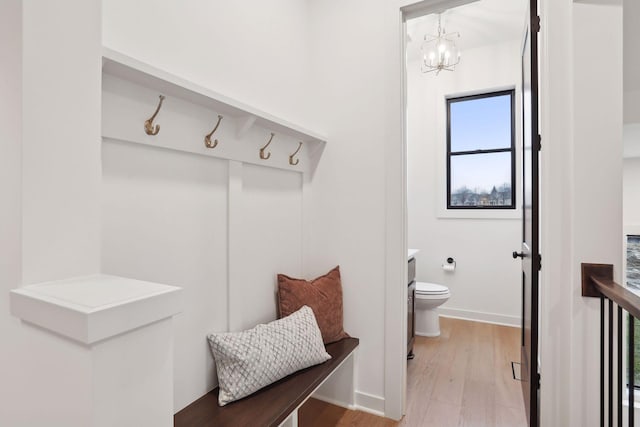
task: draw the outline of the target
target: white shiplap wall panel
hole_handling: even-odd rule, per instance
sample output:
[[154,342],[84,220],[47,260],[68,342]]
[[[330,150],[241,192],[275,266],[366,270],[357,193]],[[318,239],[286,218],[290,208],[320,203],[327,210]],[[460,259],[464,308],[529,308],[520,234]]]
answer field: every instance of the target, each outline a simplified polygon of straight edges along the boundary
[[226,330],[227,308],[227,161],[156,148],[110,141],[103,143],[103,224],[102,265],[105,273],[175,285],[184,288],[184,311],[175,318],[174,409],[179,409],[205,393],[215,385],[215,368],[207,346],[206,333]]

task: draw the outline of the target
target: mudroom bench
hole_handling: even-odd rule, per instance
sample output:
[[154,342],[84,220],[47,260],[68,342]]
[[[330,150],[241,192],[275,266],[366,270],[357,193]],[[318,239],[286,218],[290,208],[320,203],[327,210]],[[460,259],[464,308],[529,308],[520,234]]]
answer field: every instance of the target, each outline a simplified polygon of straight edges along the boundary
[[[222,407],[218,406],[218,387],[174,415],[174,427],[220,427],[227,426],[240,427],[245,426],[298,427],[298,410],[303,403],[323,385],[331,387],[331,393],[341,394],[340,399],[330,396],[331,400],[347,401],[348,405],[353,405],[355,352],[360,341],[356,338],[348,338],[327,345],[326,350],[333,357],[324,363],[299,371],[272,384],[245,398]],[[342,371],[339,378],[331,375],[338,370]]]

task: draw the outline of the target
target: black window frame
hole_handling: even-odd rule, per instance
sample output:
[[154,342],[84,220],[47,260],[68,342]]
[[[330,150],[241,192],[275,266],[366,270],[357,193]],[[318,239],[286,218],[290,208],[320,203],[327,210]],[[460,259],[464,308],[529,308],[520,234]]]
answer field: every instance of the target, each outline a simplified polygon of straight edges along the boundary
[[[474,95],[451,97],[446,97],[446,105],[447,127],[446,131],[447,149],[446,169],[447,179],[447,184],[446,199],[447,209],[457,209],[490,210],[498,209],[503,210],[508,209],[512,210],[516,209],[516,171],[515,128],[515,89],[510,89],[506,90],[494,91]],[[511,152],[511,205],[484,205],[464,206],[451,204],[451,156],[499,153],[500,152]],[[511,100],[511,144],[510,148],[487,149],[483,149],[451,152],[451,104],[453,103],[500,96],[509,95]]]

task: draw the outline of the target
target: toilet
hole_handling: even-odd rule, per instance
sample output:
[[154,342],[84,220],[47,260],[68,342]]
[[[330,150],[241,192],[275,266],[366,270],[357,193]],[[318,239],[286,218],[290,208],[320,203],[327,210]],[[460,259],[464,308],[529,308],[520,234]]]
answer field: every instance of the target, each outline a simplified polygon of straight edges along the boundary
[[416,282],[415,299],[415,334],[428,337],[436,337],[440,335],[438,307],[447,301],[450,297],[450,292],[448,287],[438,284],[423,282]]

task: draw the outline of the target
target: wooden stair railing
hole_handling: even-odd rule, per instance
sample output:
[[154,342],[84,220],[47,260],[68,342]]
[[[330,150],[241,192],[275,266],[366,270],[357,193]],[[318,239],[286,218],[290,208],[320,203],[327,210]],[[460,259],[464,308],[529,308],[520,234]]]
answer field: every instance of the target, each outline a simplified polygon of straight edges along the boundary
[[[635,389],[634,378],[635,374],[634,357],[634,333],[635,319],[640,319],[640,296],[617,283],[613,279],[613,265],[581,263],[582,297],[600,297],[600,426],[614,427],[614,418],[618,427],[623,427],[623,398],[628,397],[627,426],[634,426],[634,393]],[[627,356],[629,361],[627,383],[623,383],[623,311],[628,312],[628,341]],[[614,322],[614,303],[616,307],[617,315]],[[614,366],[616,371],[614,380]],[[626,386],[627,392],[624,392]],[[614,404],[614,395],[616,399]]]

